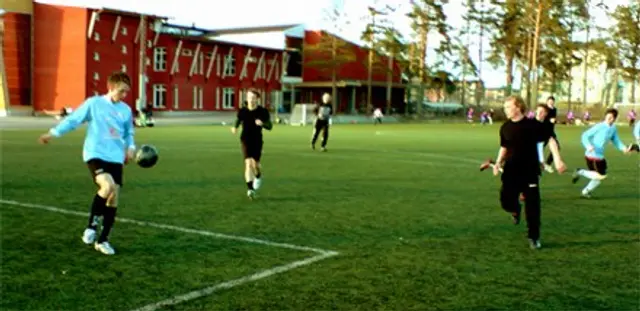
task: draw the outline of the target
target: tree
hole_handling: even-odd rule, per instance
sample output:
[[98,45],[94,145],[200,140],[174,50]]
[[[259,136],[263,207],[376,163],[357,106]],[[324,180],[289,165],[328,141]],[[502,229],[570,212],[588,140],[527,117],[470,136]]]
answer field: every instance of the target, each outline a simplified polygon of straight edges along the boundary
[[613,37],[619,50],[619,57],[621,68],[625,75],[627,80],[631,82],[631,95],[630,102],[636,103],[635,93],[636,89],[636,83],[640,74],[640,2],[633,1],[627,6],[618,6],[611,15],[615,21],[612,31]]
[[[444,14],[443,5],[449,2],[446,0],[411,0],[412,10],[407,14],[412,20],[412,27],[418,38],[416,49],[414,56],[417,61],[417,72],[421,86],[428,82],[429,72],[426,64],[426,60],[428,44],[428,35],[434,30],[443,37],[440,48],[438,52],[447,51],[451,51],[450,40],[448,33],[449,29],[446,23],[446,15]],[[422,101],[425,93],[422,90],[420,93],[417,112],[420,114],[422,111]]]
[[337,91],[337,70],[346,64],[357,60],[352,44],[334,35],[340,32],[344,26],[349,24],[348,19],[340,7],[335,7],[326,12],[325,18],[331,25],[331,29],[334,33],[322,32],[320,36],[319,41],[315,44],[308,44],[305,42],[303,49],[304,58],[313,60],[305,63],[307,67],[331,73],[332,89],[332,103],[333,111],[337,111],[338,100]]

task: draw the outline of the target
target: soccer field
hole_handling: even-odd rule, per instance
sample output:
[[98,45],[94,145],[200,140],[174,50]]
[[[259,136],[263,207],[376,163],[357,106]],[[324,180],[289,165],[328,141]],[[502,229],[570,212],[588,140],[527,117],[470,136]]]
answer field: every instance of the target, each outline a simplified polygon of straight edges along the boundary
[[[498,125],[365,125],[333,125],[327,153],[309,150],[310,127],[277,126],[265,135],[263,159],[263,184],[256,201],[247,200],[239,140],[224,126],[205,126],[148,128],[136,130],[136,143],[157,146],[161,160],[151,170],[127,165],[117,220],[110,239],[118,254],[106,257],[80,241],[95,188],[81,157],[84,128],[42,147],[35,142],[42,130],[1,131],[1,289],[0,310],[310,310],[640,310],[640,178],[637,153],[625,155],[608,145],[609,176],[588,200],[579,198],[585,180],[572,184],[570,175],[545,174],[542,178],[542,250],[529,250],[525,222],[515,227],[498,202],[499,178],[478,170],[480,162],[498,153]],[[559,126],[558,135],[569,171],[584,166],[583,150],[578,141],[582,128]],[[631,143],[631,129],[618,127],[623,142]]]

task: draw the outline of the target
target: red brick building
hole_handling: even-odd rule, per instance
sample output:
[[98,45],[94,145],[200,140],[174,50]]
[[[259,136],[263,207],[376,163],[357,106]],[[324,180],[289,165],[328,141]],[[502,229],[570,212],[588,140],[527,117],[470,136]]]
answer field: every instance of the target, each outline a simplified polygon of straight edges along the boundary
[[[133,13],[114,10],[59,6],[36,3],[34,7],[36,48],[34,52],[34,111],[57,110],[65,106],[76,107],[88,96],[105,92],[107,75],[115,71],[126,71],[133,79],[132,94],[127,101],[134,107],[138,98],[143,98],[157,110],[198,111],[234,110],[241,104],[246,88],[258,88],[263,94],[263,104],[269,106],[273,99],[278,99],[281,89],[280,79],[282,75],[282,50],[268,49],[204,39],[202,35],[205,30],[168,24],[165,18],[154,16],[143,16]],[[141,82],[140,77],[147,77]]]
[[[240,30],[209,30],[168,24],[166,18],[110,9],[61,6],[29,2],[34,6],[31,16],[4,15],[4,51],[11,105],[32,106],[33,111],[58,110],[64,107],[77,107],[86,97],[105,92],[107,75],[115,71],[125,71],[133,78],[132,93],[126,101],[134,108],[147,104],[160,111],[217,111],[234,110],[242,104],[246,88],[256,88],[262,92],[263,105],[279,107],[279,111],[289,111],[292,103],[311,103],[320,101],[322,93],[332,91],[331,73],[323,63],[328,61],[318,45],[330,38],[335,38],[340,41],[342,49],[340,53],[351,57],[349,61],[342,62],[336,70],[337,95],[335,99],[341,113],[363,112],[366,108],[369,50],[326,32],[305,30],[303,25],[275,26],[283,30],[291,27],[298,29],[297,35],[284,34],[281,48],[268,48],[224,41],[216,37],[228,33],[248,33],[274,30],[274,27],[262,27]],[[375,54],[372,89],[372,107],[386,107],[389,85],[391,102],[395,107],[403,106],[404,88],[401,79],[401,69],[395,60]]]
[[15,8],[7,8],[10,10],[0,16],[0,27],[2,55],[3,60],[2,69],[0,75],[6,82],[6,87],[8,94],[6,99],[11,105],[22,106],[27,106],[31,104],[31,75],[32,61],[31,57],[32,39],[32,4],[28,1],[18,2]]

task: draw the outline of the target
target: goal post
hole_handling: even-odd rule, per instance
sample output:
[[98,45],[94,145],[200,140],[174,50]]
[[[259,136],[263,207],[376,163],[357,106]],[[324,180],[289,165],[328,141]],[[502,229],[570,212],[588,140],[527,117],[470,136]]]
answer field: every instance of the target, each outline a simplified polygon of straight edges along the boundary
[[313,111],[315,107],[315,104],[305,103],[298,103],[300,104],[295,104],[291,114],[289,124],[296,126],[306,126],[307,124],[311,124],[314,120],[314,115]]

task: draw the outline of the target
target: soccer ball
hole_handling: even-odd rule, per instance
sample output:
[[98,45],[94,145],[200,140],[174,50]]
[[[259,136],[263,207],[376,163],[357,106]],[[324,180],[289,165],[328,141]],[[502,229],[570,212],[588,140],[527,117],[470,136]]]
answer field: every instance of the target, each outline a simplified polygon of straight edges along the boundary
[[158,152],[156,148],[150,145],[143,145],[136,153],[135,160],[138,165],[143,168],[148,168],[153,167],[157,163],[158,159]]

